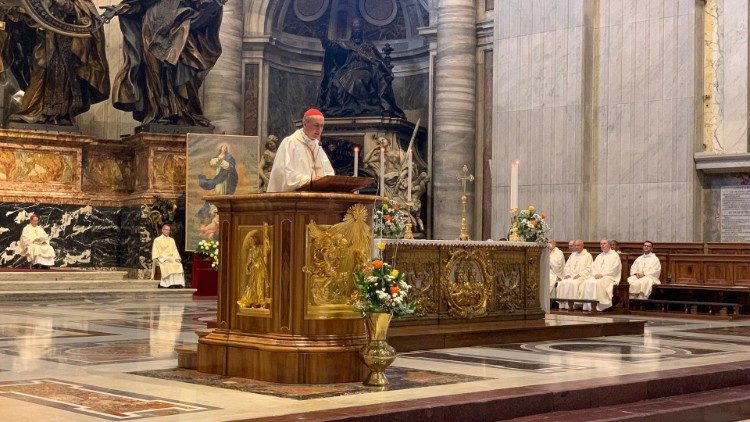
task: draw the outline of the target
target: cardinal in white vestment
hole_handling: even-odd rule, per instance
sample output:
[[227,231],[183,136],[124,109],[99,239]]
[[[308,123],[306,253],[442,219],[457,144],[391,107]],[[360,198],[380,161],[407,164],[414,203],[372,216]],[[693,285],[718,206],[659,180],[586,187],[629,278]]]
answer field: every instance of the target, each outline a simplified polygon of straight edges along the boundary
[[[612,249],[607,238],[600,239],[600,245],[602,252],[596,258],[591,266],[591,276],[583,283],[583,299],[598,301],[597,310],[603,311],[611,307],[614,288],[620,282],[621,278],[622,267],[620,255]],[[591,310],[591,304],[586,302],[583,306],[583,310]]]
[[[583,294],[582,288],[583,282],[590,276],[590,268],[592,261],[592,257],[588,251],[583,248],[583,241],[579,239],[574,241],[571,247],[573,251],[569,257],[564,267],[563,277],[557,284],[556,298],[565,299],[581,299]],[[568,309],[568,302],[562,301],[558,303],[560,309]]]
[[267,192],[289,192],[297,190],[310,182],[328,175],[334,175],[334,171],[328,158],[320,143],[320,138],[324,125],[324,116],[318,109],[309,109],[303,114],[302,127],[289,136],[283,139],[277,150],[268,183]]
[[643,245],[643,252],[645,253],[637,258],[630,268],[630,276],[627,280],[629,284],[629,292],[630,298],[646,299],[650,296],[653,284],[660,284],[661,265],[657,256],[652,253],[653,245],[652,241],[645,241]]
[[23,250],[22,252],[26,257],[32,267],[38,267],[42,266],[47,267],[53,266],[56,254],[49,242],[49,238],[43,228],[38,225],[40,219],[36,214],[32,214],[30,218],[30,222],[23,230],[19,243]]
[[549,287],[550,296],[555,297],[554,292],[558,282],[564,277],[565,260],[563,252],[558,248],[556,247],[556,243],[554,239],[550,239],[548,242],[548,248],[550,252],[549,259],[550,266]]
[[158,265],[160,269],[161,279],[159,287],[179,288],[185,286],[184,271],[181,263],[181,259],[174,240],[171,236],[171,227],[166,224],[162,226],[162,234],[154,240],[152,250],[152,256],[153,266]]

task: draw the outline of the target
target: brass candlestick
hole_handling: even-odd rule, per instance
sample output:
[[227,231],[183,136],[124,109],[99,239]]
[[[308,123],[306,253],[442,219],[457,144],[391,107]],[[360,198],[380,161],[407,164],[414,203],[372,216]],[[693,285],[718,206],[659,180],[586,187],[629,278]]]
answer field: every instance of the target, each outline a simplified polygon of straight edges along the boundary
[[466,205],[468,201],[467,192],[467,182],[474,182],[474,176],[469,173],[468,166],[464,165],[462,169],[462,173],[456,176],[458,180],[462,182],[463,193],[461,197],[462,209],[462,215],[461,220],[459,240],[465,241],[469,240],[468,227],[466,215]]
[[511,226],[509,235],[508,240],[512,242],[519,242],[521,241],[517,226],[518,210],[517,208],[513,208],[510,212],[512,217],[511,220]]

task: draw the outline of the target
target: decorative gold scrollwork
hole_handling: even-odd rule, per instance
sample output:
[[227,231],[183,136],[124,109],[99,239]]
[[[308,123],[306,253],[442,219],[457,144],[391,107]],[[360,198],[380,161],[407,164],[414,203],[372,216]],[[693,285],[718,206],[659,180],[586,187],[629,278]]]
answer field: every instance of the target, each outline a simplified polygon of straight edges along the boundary
[[244,271],[241,288],[242,296],[237,302],[241,309],[258,310],[266,312],[270,309],[271,299],[270,287],[271,283],[270,257],[271,253],[271,243],[269,232],[272,227],[265,223],[261,226],[254,226],[245,236],[242,244],[241,255],[244,262]]
[[306,278],[308,317],[323,317],[330,316],[334,313],[354,313],[353,306],[357,297],[353,276],[354,269],[368,264],[372,239],[367,210],[362,204],[354,204],[347,212],[342,222],[331,226],[318,225],[313,221],[307,225],[307,255],[306,264],[303,268]]
[[495,283],[495,292],[493,308],[500,311],[512,313],[523,308],[523,299],[520,287],[522,284],[521,275],[522,277],[522,265],[504,263],[496,266],[494,275]]
[[453,317],[462,318],[472,318],[485,315],[487,311],[488,301],[492,284],[489,270],[490,264],[486,252],[477,248],[455,248],[448,253],[450,257],[444,268],[442,279],[442,288],[449,307],[448,313]]

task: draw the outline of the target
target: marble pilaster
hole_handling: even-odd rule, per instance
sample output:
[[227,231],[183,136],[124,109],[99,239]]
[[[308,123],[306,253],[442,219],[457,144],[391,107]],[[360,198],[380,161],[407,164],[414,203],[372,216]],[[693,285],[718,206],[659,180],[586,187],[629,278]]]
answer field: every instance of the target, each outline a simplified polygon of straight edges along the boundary
[[[435,89],[433,155],[433,237],[437,239],[450,239],[458,237],[461,214],[461,183],[455,178],[464,164],[468,165],[470,173],[474,173],[475,162],[476,102],[476,6],[473,0],[440,0],[438,8],[438,18],[437,57],[435,69]],[[473,215],[474,197],[473,188],[469,190],[469,204],[467,208],[467,215]],[[469,220],[469,233],[473,233],[473,222]]]
[[243,134],[243,120],[242,109],[243,105],[242,72],[243,3],[239,1],[227,1],[223,7],[223,14],[220,32],[220,40],[222,48],[222,53],[214,67],[208,74],[204,82],[203,93],[203,99],[204,113],[215,127],[215,133],[234,134]]

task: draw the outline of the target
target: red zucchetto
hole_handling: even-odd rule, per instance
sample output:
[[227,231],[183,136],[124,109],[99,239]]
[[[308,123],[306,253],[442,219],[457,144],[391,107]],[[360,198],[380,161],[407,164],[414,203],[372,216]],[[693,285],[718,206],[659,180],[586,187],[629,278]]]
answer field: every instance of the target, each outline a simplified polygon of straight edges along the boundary
[[323,116],[323,113],[319,110],[315,108],[311,108],[304,112],[304,117],[317,116]]

